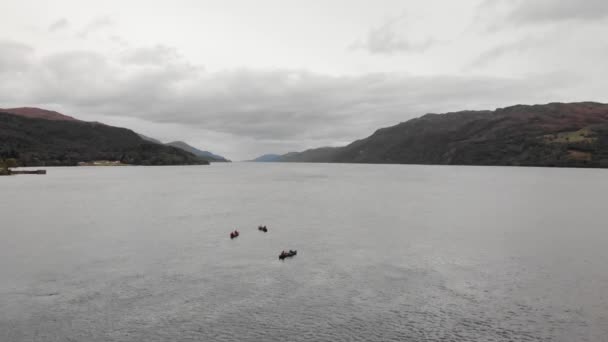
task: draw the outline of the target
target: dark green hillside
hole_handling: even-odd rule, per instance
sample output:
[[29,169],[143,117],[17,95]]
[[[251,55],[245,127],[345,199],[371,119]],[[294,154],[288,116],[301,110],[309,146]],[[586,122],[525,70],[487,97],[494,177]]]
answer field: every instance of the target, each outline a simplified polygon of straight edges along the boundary
[[203,151],[196,148],[184,142],[180,141],[175,141],[164,144],[170,146],[189,152],[198,157],[209,161],[210,162],[231,162],[222,156],[217,155],[208,151]]
[[318,148],[306,150],[302,152],[291,152],[281,156],[279,161],[284,162],[331,162],[332,160],[340,150],[340,148],[330,147],[321,147],[323,148]]
[[[588,167],[608,167],[608,105],[590,102],[578,103],[554,103],[534,106],[520,105],[489,111],[467,111],[443,114],[428,114],[391,127],[379,129],[369,137],[340,148],[308,150],[316,153],[305,152],[281,156],[281,160],[308,162],[381,163],[416,164],[489,165]],[[330,153],[317,153],[319,150]]]
[[78,121],[57,121],[29,118],[0,112],[0,158],[16,158],[21,166],[33,166],[76,165],[80,162],[88,162],[96,160],[116,160],[126,164],[141,165],[177,165],[208,164],[208,162],[177,148],[150,143],[144,140],[131,130],[101,124]]

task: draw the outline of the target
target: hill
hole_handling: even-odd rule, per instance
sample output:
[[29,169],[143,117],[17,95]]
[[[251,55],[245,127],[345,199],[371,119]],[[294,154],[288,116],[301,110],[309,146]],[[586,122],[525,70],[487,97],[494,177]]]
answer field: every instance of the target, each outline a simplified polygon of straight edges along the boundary
[[24,117],[30,118],[43,119],[57,121],[81,121],[69,116],[56,112],[38,108],[28,107],[19,107],[21,108],[0,109],[0,112],[8,113]]
[[311,149],[301,152],[291,152],[281,156],[280,159],[281,162],[331,162],[337,154],[340,152],[341,148],[335,147],[323,147],[319,148]]
[[441,114],[429,114],[389,127],[380,129],[370,136],[343,147],[315,149],[281,156],[280,161],[313,162],[365,163],[480,165],[591,167],[608,167],[608,105],[594,102],[577,103],[554,103],[543,105],[520,105],[489,111],[466,111]]
[[208,164],[208,162],[180,149],[172,147],[150,143],[144,140],[131,130],[97,123],[74,120],[55,120],[36,118],[31,118],[4,112],[0,112],[0,158],[16,158],[21,166],[43,166],[76,165],[80,162],[89,162],[97,160],[115,160],[126,164],[141,165],[177,165]]
[[162,142],[154,138],[149,137],[138,133],[138,136],[144,140],[150,142],[158,144],[163,144]]
[[258,157],[250,161],[253,162],[275,162],[280,161],[280,160],[282,156],[278,154],[265,154],[263,155]]
[[175,141],[168,143],[164,144],[160,141],[154,138],[149,137],[142,134],[138,134],[141,138],[149,142],[175,147],[185,151],[193,154],[198,157],[211,162],[229,162],[231,161],[222,156],[213,153],[208,151],[203,151],[196,148],[184,142],[180,141]]
[[210,152],[200,150],[181,141],[173,141],[164,145],[175,147],[191,153],[198,157],[202,158],[211,162],[231,162],[222,156],[214,154]]

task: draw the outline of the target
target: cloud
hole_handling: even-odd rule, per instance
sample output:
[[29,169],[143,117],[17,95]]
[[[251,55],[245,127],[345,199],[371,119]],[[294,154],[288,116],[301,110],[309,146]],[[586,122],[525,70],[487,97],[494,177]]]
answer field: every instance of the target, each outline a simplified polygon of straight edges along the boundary
[[516,22],[525,23],[534,23],[548,21],[579,20],[596,20],[608,17],[608,1],[602,0],[587,0],[583,1],[577,0],[536,0],[534,1],[520,1],[519,3],[510,14],[509,18]]
[[107,16],[102,16],[104,17],[99,17],[95,19],[90,22],[81,30],[76,35],[81,38],[85,38],[91,34],[104,29],[114,26],[114,21],[111,17]]
[[[140,126],[129,128],[148,127],[141,122],[169,127],[183,127],[173,137],[165,136],[166,140],[182,139],[179,132],[188,133],[189,141],[205,142],[204,138],[197,139],[194,132],[207,136],[223,137],[229,140],[229,156],[236,158],[249,158],[267,151],[285,152],[323,145],[338,145],[366,136],[378,128],[394,124],[430,112],[441,112],[465,109],[484,109],[524,102],[535,103],[573,99],[564,97],[572,85],[582,81],[568,75],[541,74],[518,78],[507,78],[472,76],[414,76],[403,73],[379,73],[356,76],[334,76],[302,70],[281,69],[267,70],[237,69],[213,72],[191,64],[175,49],[163,46],[131,49],[115,55],[105,55],[89,51],[70,51],[26,59],[27,63],[22,72],[0,79],[0,104],[33,105],[59,110],[83,119],[90,118],[109,123],[129,119]],[[0,44],[0,57],[14,50],[29,54],[30,48],[12,44]]]
[[500,14],[498,18],[494,18],[495,22],[491,26],[495,29],[507,26],[519,25],[523,24],[532,25],[563,22],[568,21],[584,21],[591,22],[608,18],[608,1],[602,0],[585,0],[585,1],[573,0],[485,0],[479,7],[478,17],[488,17],[490,13],[496,13]]
[[472,68],[483,67],[488,65],[500,58],[508,55],[521,54],[533,51],[548,43],[546,37],[527,36],[520,39],[493,47],[481,53],[467,68]]
[[25,71],[30,65],[29,60],[34,50],[33,48],[27,45],[10,41],[4,41],[0,40],[0,74],[4,73]]
[[373,28],[368,32],[366,37],[354,42],[349,48],[355,50],[364,50],[372,54],[392,54],[410,52],[422,52],[433,46],[436,42],[432,39],[427,37],[415,40],[406,36],[401,33],[404,22],[404,17],[402,16],[394,19],[390,20],[381,26]]
[[477,14],[474,24],[483,27],[477,47],[485,48],[463,69],[468,71],[478,68],[491,67],[493,71],[503,72],[509,69],[516,73],[522,70],[571,70],[580,72],[584,69],[597,70],[600,66],[590,67],[587,63],[596,63],[597,59],[603,60],[607,50],[602,38],[606,35],[607,22],[603,20],[608,18],[608,1],[600,0],[579,1],[567,0],[536,0],[532,1],[516,0],[485,0],[477,9]]
[[[30,72],[23,75],[19,81],[30,89],[23,103],[60,103],[84,112],[116,116],[130,116],[154,122],[182,124],[255,139],[326,139],[347,140],[384,124],[393,123],[412,116],[421,114],[427,109],[448,109],[478,107],[491,103],[515,102],[533,89],[543,88],[542,77],[535,81],[472,77],[416,77],[405,74],[373,74],[354,77],[336,77],[299,70],[252,70],[244,69],[219,72],[206,72],[181,59],[159,60],[142,68],[120,58],[112,59],[93,52],[75,51],[43,57]],[[134,49],[133,54],[138,55],[142,51]]]
[[179,59],[180,58],[177,49],[161,45],[156,45],[158,46],[136,48],[128,51],[126,55],[124,56],[123,61],[128,64],[141,65],[157,65]]
[[67,19],[63,18],[62,18],[49,25],[48,30],[52,32],[61,30],[65,29],[69,26],[69,22]]

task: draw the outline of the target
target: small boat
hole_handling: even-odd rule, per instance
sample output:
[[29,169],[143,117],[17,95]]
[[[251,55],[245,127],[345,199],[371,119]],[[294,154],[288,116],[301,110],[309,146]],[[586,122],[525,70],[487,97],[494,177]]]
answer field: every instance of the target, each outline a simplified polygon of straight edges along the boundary
[[294,257],[296,254],[297,256],[297,250],[289,250],[288,252],[284,251],[283,250],[279,256],[280,261],[281,260],[284,260],[285,258]]
[[233,239],[239,236],[239,234],[238,230],[236,230],[230,233],[230,238]]
[[262,231],[266,233],[268,230],[266,226],[259,226],[258,229],[260,231]]

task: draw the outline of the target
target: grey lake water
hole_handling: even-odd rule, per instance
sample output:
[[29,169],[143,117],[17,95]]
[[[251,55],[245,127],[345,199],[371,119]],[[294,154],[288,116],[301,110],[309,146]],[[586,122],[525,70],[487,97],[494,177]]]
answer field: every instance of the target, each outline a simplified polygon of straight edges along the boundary
[[[526,341],[608,341],[608,170],[572,169],[381,165],[281,164],[234,163],[184,167],[99,167],[49,168],[47,176],[0,177],[0,342],[35,341]],[[277,256],[283,249],[298,249],[298,256],[281,262]],[[242,235],[230,241],[229,232],[237,227]],[[269,226],[266,234],[256,229],[261,224]]]

